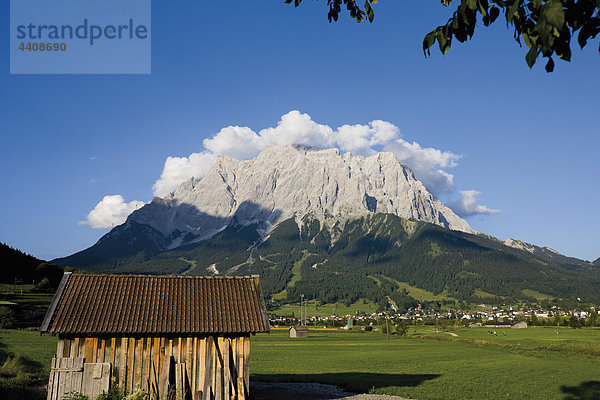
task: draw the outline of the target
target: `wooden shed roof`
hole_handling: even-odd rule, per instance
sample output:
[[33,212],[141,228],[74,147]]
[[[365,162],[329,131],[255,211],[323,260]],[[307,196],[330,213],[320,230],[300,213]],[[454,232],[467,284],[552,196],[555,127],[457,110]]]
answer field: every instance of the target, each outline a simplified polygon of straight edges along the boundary
[[258,277],[201,277],[78,274],[65,273],[41,327],[42,332],[65,334],[98,335],[159,335],[182,334],[227,334],[269,332],[269,325]]

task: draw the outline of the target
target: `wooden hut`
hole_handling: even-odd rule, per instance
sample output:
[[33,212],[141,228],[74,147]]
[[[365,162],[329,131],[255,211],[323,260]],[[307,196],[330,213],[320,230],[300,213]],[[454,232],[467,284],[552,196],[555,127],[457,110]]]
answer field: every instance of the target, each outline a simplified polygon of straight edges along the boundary
[[129,393],[141,389],[164,400],[170,391],[175,390],[177,396],[193,400],[216,399],[244,399],[248,396],[250,335],[261,332],[269,332],[269,325],[258,277],[193,277],[171,276],[105,275],[65,273],[41,327],[41,331],[58,335],[57,353],[53,359],[48,390],[48,400],[59,400],[67,393],[82,393],[94,397],[108,389],[110,384],[117,383]]
[[308,327],[303,325],[296,325],[298,326],[293,326],[289,328],[290,339],[291,338],[304,338],[308,337]]

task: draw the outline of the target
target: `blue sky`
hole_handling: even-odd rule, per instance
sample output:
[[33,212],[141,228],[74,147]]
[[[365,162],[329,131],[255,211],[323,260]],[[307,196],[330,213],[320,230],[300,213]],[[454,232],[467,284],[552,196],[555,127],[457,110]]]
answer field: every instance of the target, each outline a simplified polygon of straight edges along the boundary
[[554,74],[545,73],[541,62],[530,71],[524,61],[525,49],[519,47],[501,21],[491,28],[479,28],[474,39],[465,45],[456,43],[445,57],[435,50],[429,60],[422,57],[421,42],[425,33],[446,20],[451,12],[436,1],[418,2],[380,1],[375,8],[376,18],[374,24],[357,24],[345,18],[334,25],[326,21],[326,1],[306,1],[297,9],[279,2],[201,2],[195,1],[161,2],[152,2],[152,75],[9,75],[9,2],[0,9],[2,21],[0,96],[0,164],[2,191],[0,198],[0,240],[44,259],[64,256],[94,244],[107,230],[78,224],[107,195],[122,195],[126,201],[150,201],[168,156],[184,157],[203,150],[203,141],[230,125],[246,126],[255,131],[276,126],[281,117],[294,109],[307,114],[317,123],[333,127],[384,120],[398,127],[405,141],[463,156],[455,167],[443,169],[454,176],[455,192],[469,189],[482,192],[477,201],[502,213],[472,216],[467,219],[474,229],[505,239],[511,237],[555,249],[565,254],[591,260],[600,257],[600,216],[596,208],[600,197],[598,150],[600,143],[597,96],[600,91],[598,39],[582,51],[574,47],[572,63],[557,62]]

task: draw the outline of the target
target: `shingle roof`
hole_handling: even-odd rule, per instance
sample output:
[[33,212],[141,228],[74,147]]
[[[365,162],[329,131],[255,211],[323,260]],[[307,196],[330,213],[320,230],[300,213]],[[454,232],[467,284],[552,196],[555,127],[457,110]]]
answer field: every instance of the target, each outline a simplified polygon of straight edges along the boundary
[[167,334],[252,333],[269,332],[269,325],[258,277],[192,277],[170,276],[113,275],[74,274],[66,272],[40,330],[48,333],[93,335],[104,334],[147,334],[154,335]]

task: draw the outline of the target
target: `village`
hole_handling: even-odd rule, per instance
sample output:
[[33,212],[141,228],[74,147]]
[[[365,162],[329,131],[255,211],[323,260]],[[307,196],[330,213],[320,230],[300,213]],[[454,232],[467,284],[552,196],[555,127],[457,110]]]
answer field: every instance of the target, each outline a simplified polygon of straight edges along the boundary
[[598,326],[600,322],[600,311],[594,307],[584,307],[580,309],[561,309],[557,306],[553,306],[549,309],[538,307],[501,307],[478,304],[481,310],[473,311],[424,309],[420,307],[410,308],[402,314],[396,311],[367,313],[359,311],[355,314],[320,316],[314,315],[302,317],[269,315],[270,323],[272,327],[300,325],[304,324],[319,327],[337,327],[343,329],[350,329],[354,326],[376,326],[384,323],[387,318],[392,324],[421,325],[437,325],[450,327],[456,325],[465,327],[498,326],[511,326],[523,328],[529,326],[569,326],[575,328],[587,326]]

